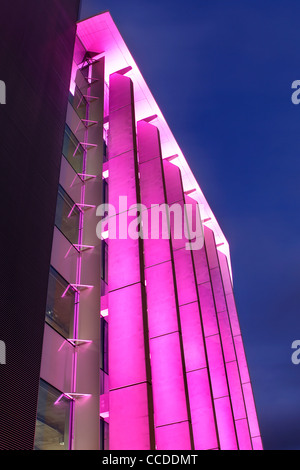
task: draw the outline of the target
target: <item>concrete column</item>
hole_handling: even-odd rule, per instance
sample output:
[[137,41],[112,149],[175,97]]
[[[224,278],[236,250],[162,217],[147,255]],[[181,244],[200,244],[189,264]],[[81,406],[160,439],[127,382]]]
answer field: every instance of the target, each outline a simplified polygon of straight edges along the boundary
[[[125,233],[124,239],[109,239],[109,263],[108,267],[109,289],[109,418],[110,449],[148,450],[154,447],[153,438],[153,416],[150,379],[146,305],[143,273],[142,240],[129,238]],[[117,73],[110,75],[109,92],[109,140],[108,144],[109,160],[109,203],[114,205],[117,213],[116,220],[118,228],[126,217],[125,228],[127,229],[130,222],[130,214],[128,210],[118,209],[119,196],[127,196],[128,207],[139,202],[139,197],[133,88],[130,78]]]
[[190,229],[184,205],[193,201],[185,201],[179,168],[168,161],[164,161],[164,171],[166,182],[168,204],[179,204],[183,211],[184,217],[182,223],[183,235],[182,239],[175,239],[175,233],[172,233],[172,242],[179,307],[186,372],[190,406],[192,426],[195,449],[216,449],[219,445],[217,435],[210,379],[208,371],[207,353],[204,339],[202,319],[200,313],[198,292],[194,266],[193,251],[187,249],[190,239]]
[[144,241],[145,272],[148,315],[154,412],[156,448],[164,450],[171,449],[191,449],[193,445],[191,433],[187,391],[184,369],[184,364],[180,323],[179,322],[179,308],[174,273],[174,262],[171,249],[170,240],[161,238],[162,232],[159,233],[159,239],[154,239],[151,230],[155,228],[155,223],[151,218],[151,204],[156,206],[167,203],[166,197],[160,146],[159,134],[156,127],[144,121],[139,121],[137,126],[141,196],[141,202],[146,206],[144,215],[148,221],[148,236]]

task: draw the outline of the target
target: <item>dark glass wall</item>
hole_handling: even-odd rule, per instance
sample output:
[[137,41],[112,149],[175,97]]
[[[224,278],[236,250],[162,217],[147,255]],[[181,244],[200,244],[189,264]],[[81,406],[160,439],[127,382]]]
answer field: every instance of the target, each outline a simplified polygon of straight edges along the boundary
[[1,160],[0,175],[1,225],[0,236],[1,252],[0,275],[0,340],[6,344],[6,364],[0,364],[0,449],[33,449],[36,417],[40,367],[51,250],[59,176],[72,58],[79,4],[79,0],[15,0],[11,2],[2,2],[0,20],[0,79],[6,83],[6,105],[0,105],[0,156]]

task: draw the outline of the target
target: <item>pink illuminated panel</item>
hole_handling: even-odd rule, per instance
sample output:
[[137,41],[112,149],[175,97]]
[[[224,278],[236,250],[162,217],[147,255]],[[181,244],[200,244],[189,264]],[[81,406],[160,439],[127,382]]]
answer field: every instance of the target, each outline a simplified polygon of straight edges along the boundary
[[157,450],[187,450],[191,449],[190,444],[190,435],[189,424],[186,420],[185,422],[172,424],[166,426],[156,427],[156,440]]
[[236,352],[239,369],[241,378],[241,382],[244,383],[250,382],[250,379],[246,360],[243,343],[242,338],[240,335],[234,337],[234,340]]
[[208,228],[209,227],[204,226],[204,233],[206,248],[209,267],[211,269],[215,268],[219,266],[218,257],[215,243],[215,239],[213,231]]
[[150,338],[176,331],[178,331],[178,324],[177,309],[175,297],[172,263],[169,261],[167,262],[150,267],[145,270],[145,275],[147,286],[148,321]]
[[210,270],[211,279],[213,288],[216,307],[217,312],[222,312],[227,309],[224,293],[222,281],[220,273],[219,266]]
[[[182,366],[182,361],[180,349],[179,332],[172,333],[151,339],[150,344],[151,363],[154,405],[154,413],[156,427],[187,420],[187,415],[186,400]],[[184,444],[188,445],[188,441]]]
[[123,75],[118,73],[110,74],[110,88],[113,89],[113,93],[110,93],[109,98],[109,110],[110,114],[119,109],[127,106],[132,107],[132,82],[128,77],[124,77]]
[[199,297],[200,301],[201,312],[203,320],[204,336],[210,336],[219,333],[217,319],[216,315],[214,302],[212,293],[211,284],[208,282],[198,286]]
[[[157,238],[151,237],[145,238],[143,242],[144,244],[144,258],[145,268],[161,263],[165,262],[170,260],[171,256],[170,247],[170,241],[168,237],[164,237],[164,230],[161,222],[157,230],[157,224],[155,220],[152,224],[151,219],[150,209],[146,211],[147,215],[146,216],[148,220],[148,230],[151,235],[153,228],[157,231]],[[162,209],[162,215],[160,216],[160,220],[166,220],[166,209]]]
[[218,254],[219,262],[221,270],[224,289],[226,295],[232,292],[232,283],[229,271],[229,269],[226,255],[219,251],[218,250]]
[[151,437],[150,394],[148,379],[148,369],[149,353],[146,354],[147,341],[145,337],[146,313],[141,280],[141,243],[139,239],[129,238],[127,232],[120,234],[120,229],[128,228],[130,221],[129,207],[137,202],[137,164],[132,85],[129,78],[119,74],[113,74],[110,78],[109,117],[109,202],[117,207],[119,196],[127,196],[127,205],[125,210],[117,209],[116,223],[117,235],[109,237],[109,250],[108,265],[109,287],[109,401],[110,449],[149,449]]
[[232,418],[232,414],[230,402],[229,397],[222,397],[214,401],[219,436],[220,446],[221,450],[236,450],[238,449],[236,437],[234,424]]
[[136,177],[136,165],[134,151],[130,150],[119,156],[110,159],[109,164],[109,169],[110,173],[109,180],[109,203],[114,206],[117,215],[120,211],[119,204],[119,196],[127,196],[127,206],[128,208],[137,202]]
[[133,121],[133,110],[132,87],[130,78],[114,72],[110,77],[109,128],[110,129],[109,134],[108,146],[109,152],[109,159],[129,151],[133,149],[135,136],[135,130],[132,125]]
[[206,282],[210,282],[210,277],[208,267],[206,252],[205,246],[204,246],[199,250],[195,250],[193,251],[193,255],[194,259],[196,276],[197,280],[197,284],[201,284]]
[[[159,238],[155,240],[145,239],[144,244],[145,274],[147,301],[148,323],[150,343],[150,354],[156,443],[157,449],[191,449],[190,427],[188,419],[182,352],[178,320],[178,306],[176,296],[175,282],[170,241]],[[141,201],[148,209],[151,204],[162,204],[166,202],[165,197],[164,176],[162,170],[159,136],[156,128],[149,123],[139,122],[137,128],[139,159]],[[160,236],[163,231],[159,231]]]
[[110,336],[109,347],[109,358],[110,362],[109,369],[109,379],[110,389],[118,388],[141,382],[146,381],[145,350],[143,330],[143,320],[142,307],[141,288],[140,284],[135,284],[109,293],[109,329],[113,332]]
[[180,307],[180,311],[181,327],[183,343],[186,370],[187,372],[206,367],[206,356],[200,317],[198,302],[192,302]]
[[182,200],[183,198],[183,190],[182,186],[180,169],[172,163],[165,160],[163,162],[165,178],[166,183],[167,199],[168,204],[172,204]]
[[216,398],[222,397],[228,395],[228,390],[226,376],[225,368],[223,358],[221,345],[219,335],[214,335],[206,338],[206,345],[210,372],[212,388],[213,397]]
[[261,437],[254,437],[256,438],[252,438],[253,451],[254,450],[263,450],[263,446]]
[[247,419],[240,419],[235,422],[235,423],[238,441],[240,451],[241,450],[252,450],[251,438],[250,437],[249,428]]
[[145,383],[139,384],[132,387],[127,387],[116,390],[109,394],[109,401],[110,407],[109,418],[110,450],[146,450],[150,449],[150,443],[148,409],[148,403],[149,385]]
[[159,157],[161,160],[161,149],[158,128],[142,120],[137,123],[137,135],[139,151],[139,162],[140,164]]
[[[256,444],[252,439],[253,449],[257,443],[258,448],[262,448],[261,440],[252,390],[246,359],[242,338],[240,333],[240,329],[238,317],[236,309],[227,259],[225,255],[219,252],[218,254],[223,281],[224,288],[226,296],[226,300],[234,342],[238,367],[238,371],[236,365],[227,364],[230,388],[232,388],[233,372],[236,377],[234,380],[236,384],[234,390],[231,390],[232,401],[235,413],[237,415],[237,403],[241,403],[242,398],[246,407],[247,419],[247,426],[243,424],[244,431],[242,437],[240,436],[242,424],[239,419],[236,424],[239,440],[242,439],[240,446],[242,448],[251,448],[249,433],[249,426],[252,438],[257,439]],[[243,384],[241,393],[239,381]],[[231,373],[229,370],[231,367]],[[239,408],[241,409],[241,404]]]
[[218,447],[217,435],[210,387],[207,369],[203,368],[204,369],[193,371],[187,374],[187,379],[190,403],[191,415],[194,439],[195,450],[202,450],[213,449]]
[[[154,158],[150,160],[143,163],[139,165],[140,176],[140,180],[141,202],[143,204],[148,208],[155,204],[161,204],[164,199],[164,186],[162,176],[162,163],[160,158]],[[154,186],[153,184],[155,180],[155,191],[153,191]]]
[[[162,206],[166,203],[165,197],[164,182],[161,157],[159,135],[158,131],[156,127],[144,121],[137,122],[137,133],[139,160],[140,189],[141,201],[142,205],[149,209],[143,213],[147,220],[147,226],[148,230],[144,229],[144,256],[145,268],[170,260],[171,256],[170,249],[170,241],[168,235],[168,216],[166,208]],[[159,213],[157,206],[157,213],[149,208],[154,205],[161,205]]]
[[[187,225],[187,216],[183,198],[181,200],[174,203],[170,204],[170,223],[171,233],[172,247],[173,251],[180,249],[185,249],[190,240],[189,238],[189,234],[187,230],[185,232],[185,225]],[[165,167],[165,176],[168,171]],[[180,214],[180,219],[178,215],[178,214]]]
[[[131,109],[129,105],[110,114],[109,123],[110,128],[108,145],[109,153],[109,159],[119,155],[127,152],[132,149],[132,143],[134,135],[133,131],[127,123]],[[121,77],[127,79],[127,77]]]
[[248,383],[243,385],[244,394],[249,424],[251,437],[255,437],[260,436],[260,432],[258,424],[255,406],[252,389],[251,383],[250,382]]
[[227,304],[231,327],[233,336],[236,336],[241,334],[240,329],[238,317],[234,298],[233,294],[227,294],[226,297]]
[[246,418],[246,414],[243,395],[239,374],[237,365],[236,361],[226,363],[226,367],[232,404],[233,413],[235,420],[239,420],[243,418]]
[[140,280],[140,269],[139,265],[140,261],[139,240],[134,240],[129,238],[125,240],[119,239],[109,239],[108,275],[109,283],[109,288],[112,290],[118,289],[124,286],[139,282]]
[[183,305],[188,303],[193,302],[198,300],[197,292],[197,288],[195,282],[195,278],[191,251],[182,248],[173,252],[175,268],[176,281],[177,285],[178,297],[179,305]]
[[218,317],[220,333],[221,337],[224,356],[225,363],[226,362],[234,361],[237,359],[236,358],[232,334],[229,322],[227,310],[224,311],[218,314]]
[[232,288],[232,284],[230,276],[227,258],[222,252],[218,252],[218,254],[220,265],[222,276],[224,288],[228,310],[232,331],[233,336],[240,335],[240,329],[238,317]]

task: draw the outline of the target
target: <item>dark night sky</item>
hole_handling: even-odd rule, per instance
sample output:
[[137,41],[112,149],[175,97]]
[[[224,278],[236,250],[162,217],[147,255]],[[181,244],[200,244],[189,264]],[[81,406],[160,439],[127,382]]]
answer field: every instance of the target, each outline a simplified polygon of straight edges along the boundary
[[236,300],[265,449],[300,449],[300,367],[291,363],[291,342],[300,338],[300,275],[300,178],[300,107],[291,103],[291,85],[294,80],[300,80],[300,0],[201,0],[180,2],[176,0],[82,0],[81,19],[109,10],[152,92],[222,228],[230,245]]

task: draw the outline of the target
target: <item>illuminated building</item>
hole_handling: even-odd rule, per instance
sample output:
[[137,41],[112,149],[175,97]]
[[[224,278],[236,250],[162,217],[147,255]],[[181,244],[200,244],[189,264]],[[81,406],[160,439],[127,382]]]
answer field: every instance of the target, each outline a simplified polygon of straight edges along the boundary
[[[111,449],[149,450],[262,449],[259,428],[233,293],[229,246],[184,156],[109,13],[105,13],[78,23],[61,157],[50,263],[44,259],[49,273],[47,293],[44,298],[46,314],[41,352],[35,442],[36,449]],[[141,203],[148,212],[152,205],[190,205],[194,213],[200,213],[203,227],[193,238],[185,233],[180,239],[171,234],[171,238],[111,237],[110,231],[101,237],[96,229],[99,222],[98,207],[106,201],[117,209],[113,217],[130,216],[130,209],[120,210],[119,199],[126,196],[129,206]],[[195,242],[200,239],[201,249],[187,249],[186,244]]]

